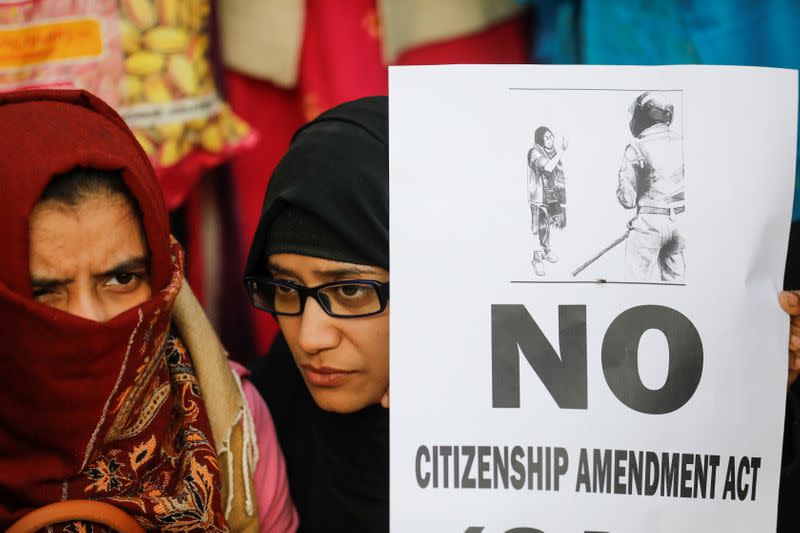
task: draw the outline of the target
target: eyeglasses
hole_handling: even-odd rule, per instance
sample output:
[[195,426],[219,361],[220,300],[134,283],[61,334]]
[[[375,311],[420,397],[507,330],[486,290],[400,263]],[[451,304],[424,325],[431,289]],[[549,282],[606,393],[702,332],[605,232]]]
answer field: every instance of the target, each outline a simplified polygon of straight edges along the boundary
[[333,282],[311,287],[306,287],[290,281],[258,276],[247,276],[244,281],[252,303],[257,308],[278,315],[295,316],[303,313],[307,297],[312,297],[328,315],[341,318],[353,318],[370,316],[382,313],[386,308],[389,297],[389,284],[371,280],[350,280]]

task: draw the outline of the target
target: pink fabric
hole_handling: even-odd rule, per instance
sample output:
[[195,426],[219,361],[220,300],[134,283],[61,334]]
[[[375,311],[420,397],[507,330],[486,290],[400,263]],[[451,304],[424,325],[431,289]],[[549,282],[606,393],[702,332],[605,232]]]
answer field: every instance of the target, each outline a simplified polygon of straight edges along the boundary
[[250,373],[244,366],[232,361],[228,361],[231,367],[242,380],[243,391],[254,420],[259,453],[259,458],[256,466],[254,480],[255,494],[258,507],[260,529],[261,533],[294,533],[298,526],[298,517],[290,495],[284,458],[278,442],[273,420],[266,404],[255,387],[245,377]]

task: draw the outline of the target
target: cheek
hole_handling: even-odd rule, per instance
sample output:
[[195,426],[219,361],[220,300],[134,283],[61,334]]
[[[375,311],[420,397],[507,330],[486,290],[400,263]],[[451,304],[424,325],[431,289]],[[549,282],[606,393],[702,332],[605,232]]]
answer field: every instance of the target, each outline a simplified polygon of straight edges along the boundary
[[[358,376],[344,386],[327,389],[318,387],[309,387],[311,393],[318,406],[327,411],[343,413],[350,413],[378,403],[389,385],[389,323],[388,315],[362,319],[354,319],[340,325],[340,331],[343,337],[343,342],[329,354],[331,363],[338,361],[360,370]],[[278,319],[287,341],[292,349],[292,320],[284,320]]]
[[297,317],[292,317],[283,315],[279,315],[276,317],[281,333],[289,346],[292,347],[296,345],[299,334],[299,328],[300,322]]
[[370,321],[359,325],[358,331],[353,331],[351,337],[360,353],[371,379],[375,380],[376,389],[388,385],[389,367],[389,321],[387,316],[380,316]]
[[151,295],[151,290],[149,282],[143,282],[139,287],[128,293],[115,293],[109,290],[104,296],[106,309],[108,309],[108,319],[109,319],[130,309],[144,303],[150,299]]

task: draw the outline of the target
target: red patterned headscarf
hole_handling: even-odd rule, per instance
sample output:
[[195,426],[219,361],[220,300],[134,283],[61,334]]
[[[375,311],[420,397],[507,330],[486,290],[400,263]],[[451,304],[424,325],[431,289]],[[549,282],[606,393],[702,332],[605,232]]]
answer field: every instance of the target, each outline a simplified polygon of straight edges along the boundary
[[[109,106],[85,91],[30,91],[0,94],[0,282],[0,529],[4,529],[21,516],[44,504],[71,499],[97,499],[119,507],[134,516],[145,528],[166,531],[227,531],[220,504],[221,475],[208,420],[190,358],[179,339],[170,329],[172,307],[183,277],[181,249],[170,237],[168,215],[158,182],[148,159],[123,121]],[[92,322],[33,301],[28,259],[28,218],[42,192],[53,176],[78,167],[119,171],[140,206],[150,257],[152,298],[105,323]],[[64,524],[65,531],[81,530],[83,524]]]

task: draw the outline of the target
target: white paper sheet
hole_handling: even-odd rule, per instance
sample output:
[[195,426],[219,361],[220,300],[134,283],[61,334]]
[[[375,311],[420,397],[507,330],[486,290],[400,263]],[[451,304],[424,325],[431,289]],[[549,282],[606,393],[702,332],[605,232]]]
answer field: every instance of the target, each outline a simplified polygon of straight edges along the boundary
[[[390,72],[390,136],[392,317],[391,362],[391,531],[498,533],[525,526],[528,533],[774,531],[784,415],[788,321],[776,302],[783,272],[794,182],[797,103],[797,71],[725,67],[649,67],[463,66],[391,68]],[[561,185],[563,203],[533,202],[529,183],[535,130],[547,126],[560,157],[560,176],[535,174],[555,198]],[[637,112],[653,120],[653,131],[632,135],[630,109],[638,97],[647,103]],[[619,175],[634,177],[633,206],[624,207]],[[580,267],[620,237],[622,241],[578,273]],[[532,228],[532,209],[541,214]],[[566,212],[565,224],[554,215]]]

